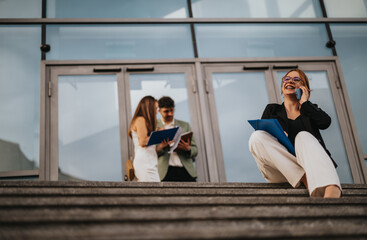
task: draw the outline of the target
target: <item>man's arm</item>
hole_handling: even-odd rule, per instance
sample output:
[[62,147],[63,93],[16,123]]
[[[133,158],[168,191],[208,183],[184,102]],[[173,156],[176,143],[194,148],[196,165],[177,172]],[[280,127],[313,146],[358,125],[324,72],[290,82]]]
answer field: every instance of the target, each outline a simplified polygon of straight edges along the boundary
[[166,147],[160,150],[156,148],[158,157],[162,156],[163,155],[169,151],[170,147],[168,146],[166,146]]
[[[191,149],[190,153],[190,157],[194,159],[197,155],[198,153],[198,149],[196,143],[194,139],[194,135],[192,138],[192,142],[191,140],[190,144]],[[190,129],[191,131],[191,128]]]

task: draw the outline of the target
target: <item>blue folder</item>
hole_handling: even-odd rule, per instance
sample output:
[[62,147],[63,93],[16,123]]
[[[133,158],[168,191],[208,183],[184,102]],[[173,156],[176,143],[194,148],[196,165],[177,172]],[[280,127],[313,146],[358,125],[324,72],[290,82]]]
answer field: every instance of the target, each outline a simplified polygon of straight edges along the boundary
[[277,119],[259,119],[255,120],[248,120],[248,121],[255,130],[262,130],[267,132],[276,138],[277,138],[280,143],[285,146],[288,151],[295,156],[295,151],[294,147],[285,133]]
[[151,132],[150,137],[146,146],[148,146],[158,144],[162,142],[164,140],[168,138],[170,142],[174,137],[179,127],[174,127],[176,128],[173,128],[162,130]]

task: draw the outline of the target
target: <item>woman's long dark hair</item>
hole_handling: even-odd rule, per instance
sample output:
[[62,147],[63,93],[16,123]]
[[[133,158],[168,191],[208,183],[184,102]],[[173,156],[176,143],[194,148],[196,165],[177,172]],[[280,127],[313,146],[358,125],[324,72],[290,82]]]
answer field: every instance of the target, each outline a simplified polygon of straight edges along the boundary
[[147,131],[149,136],[152,131],[155,131],[156,127],[156,104],[157,100],[154,97],[150,96],[145,96],[140,100],[130,124],[128,131],[128,135],[132,138],[132,127],[135,121],[138,117],[143,117],[145,120]]

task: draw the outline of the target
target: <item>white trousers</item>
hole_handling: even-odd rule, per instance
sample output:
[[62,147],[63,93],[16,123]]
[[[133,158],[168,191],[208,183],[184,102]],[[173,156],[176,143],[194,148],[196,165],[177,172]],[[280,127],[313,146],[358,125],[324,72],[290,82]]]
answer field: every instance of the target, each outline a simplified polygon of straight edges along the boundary
[[322,197],[325,191],[325,187],[329,185],[337,185],[341,190],[340,182],[335,168],[330,158],[322,146],[314,136],[308,132],[304,131],[298,133],[295,139],[295,145],[296,157],[290,153],[288,151],[283,145],[279,143],[277,139],[265,131],[255,131],[251,136],[249,142],[249,148],[257,163],[259,169],[267,181],[273,183],[277,183],[288,182],[295,188],[299,186],[300,180],[305,173],[306,175],[310,197],[311,196],[318,197]]

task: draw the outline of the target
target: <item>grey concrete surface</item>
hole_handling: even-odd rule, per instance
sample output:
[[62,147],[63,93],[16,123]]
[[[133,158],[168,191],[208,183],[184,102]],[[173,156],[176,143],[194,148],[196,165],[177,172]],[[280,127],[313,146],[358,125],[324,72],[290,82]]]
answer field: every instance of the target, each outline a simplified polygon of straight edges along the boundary
[[0,239],[323,239],[327,238],[340,239],[367,239],[367,185],[343,184],[343,198],[337,199],[309,198],[305,187],[294,189],[289,184],[240,183],[174,183],[62,182],[2,181],[0,185]]

